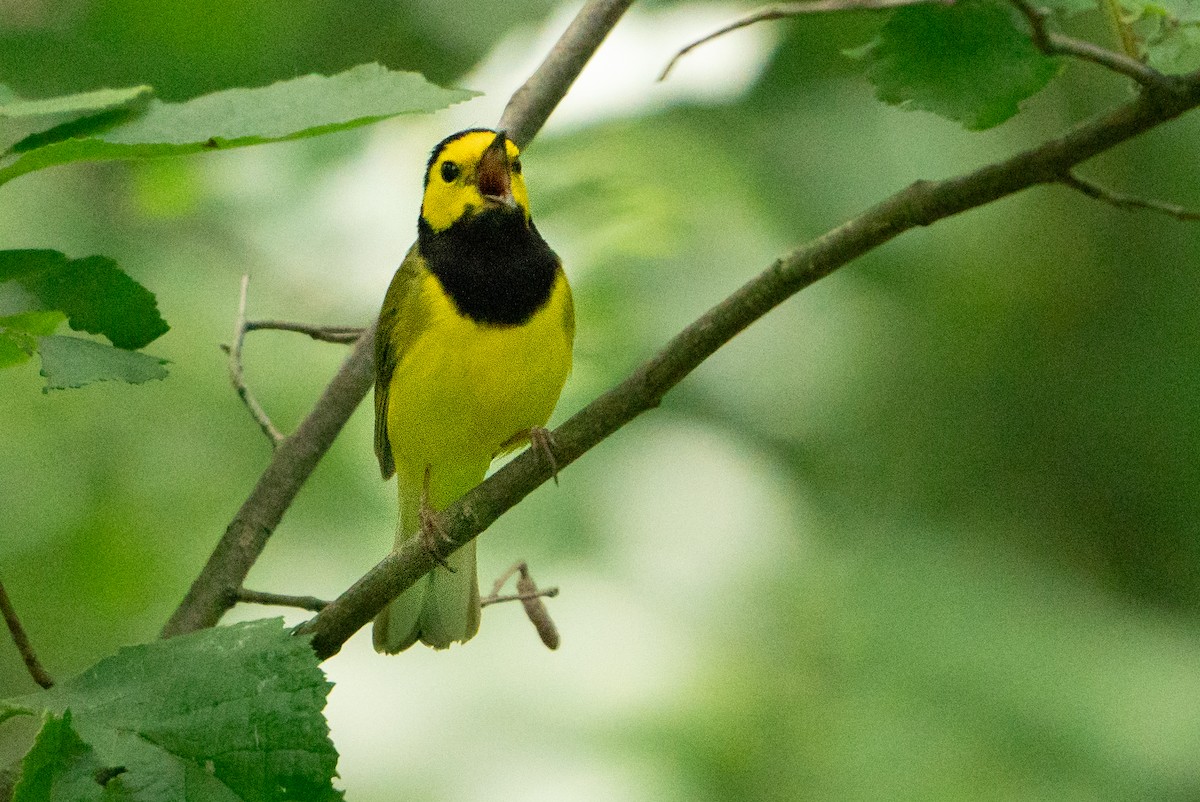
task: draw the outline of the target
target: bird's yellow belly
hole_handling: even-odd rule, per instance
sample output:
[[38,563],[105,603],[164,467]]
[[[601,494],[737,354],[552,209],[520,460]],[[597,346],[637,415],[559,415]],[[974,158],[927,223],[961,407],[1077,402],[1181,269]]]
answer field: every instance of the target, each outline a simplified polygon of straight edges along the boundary
[[[480,465],[483,470],[495,455],[517,444],[509,442],[532,427],[547,423],[571,366],[571,341],[565,323],[566,286],[560,286],[552,294],[550,302],[524,325],[507,327],[481,325],[459,315],[437,287],[430,287],[430,317],[425,331],[409,345],[391,377],[388,396],[388,431],[398,472],[419,476],[426,466]],[[429,275],[425,283],[438,281]]]

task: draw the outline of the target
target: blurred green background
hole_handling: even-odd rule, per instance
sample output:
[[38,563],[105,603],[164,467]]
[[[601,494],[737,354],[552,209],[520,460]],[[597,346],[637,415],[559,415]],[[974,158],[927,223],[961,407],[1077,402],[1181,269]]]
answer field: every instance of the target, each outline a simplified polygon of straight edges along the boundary
[[[1200,228],[1160,216],[1121,212],[1060,188],[1042,188],[905,236],[804,292],[728,345],[649,414],[615,435],[500,521],[480,543],[483,585],[519,556],[562,595],[551,603],[564,645],[546,653],[515,606],[488,608],[481,635],[464,648],[377,658],[363,633],[324,666],[336,684],[328,710],[349,800],[1059,800],[1200,798],[1200,324]],[[0,4],[0,81],[29,96],[148,82],[169,99],[376,61],[488,93],[448,112],[318,139],[174,161],[57,168],[0,188],[0,245],[107,254],[155,292],[172,331],[146,350],[172,360],[166,382],[42,394],[36,364],[0,373],[0,573],[51,673],[67,677],[124,644],[153,639],[268,460],[269,448],[229,388],[224,357],[242,272],[250,272],[250,315],[352,325],[368,322],[413,234],[423,164],[430,145],[454,129],[490,123],[572,13],[549,2],[277,0],[155,3],[25,0]],[[630,13],[525,160],[537,224],[566,262],[578,304],[577,366],[559,406],[559,420],[617,381],[680,328],[782,254],[917,179],[949,176],[1028,147],[1127,96],[1120,81],[1073,64],[1014,121],[985,134],[881,105],[841,49],[863,43],[879,21],[867,16],[805,19],[748,30],[693,53],[665,85],[652,80],[676,48],[741,13],[739,6],[644,3]],[[248,583],[260,589],[333,597],[386,552],[395,522],[394,488],[377,480],[367,407],[359,410],[286,517]],[[1199,118],[1193,114],[1085,166],[1082,173],[1123,190],[1200,207]],[[246,376],[279,425],[289,431],[312,404],[345,352],[286,333],[259,333],[248,341]],[[0,697],[33,690],[14,650],[0,643]],[[22,752],[31,727],[17,720],[0,727],[0,763]],[[274,609],[238,608],[230,619],[276,614]]]

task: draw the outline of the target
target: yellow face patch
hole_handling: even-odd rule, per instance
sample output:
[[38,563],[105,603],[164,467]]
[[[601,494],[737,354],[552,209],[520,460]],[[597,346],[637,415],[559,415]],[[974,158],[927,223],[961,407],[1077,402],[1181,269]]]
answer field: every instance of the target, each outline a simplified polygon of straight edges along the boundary
[[[445,144],[432,163],[427,174],[421,214],[426,223],[436,232],[444,230],[460,219],[484,209],[485,200],[477,184],[478,166],[483,153],[496,137],[495,131],[470,131]],[[530,217],[528,196],[523,176],[520,171],[519,150],[513,142],[507,140],[506,147],[511,192],[515,202],[522,210],[527,221]]]

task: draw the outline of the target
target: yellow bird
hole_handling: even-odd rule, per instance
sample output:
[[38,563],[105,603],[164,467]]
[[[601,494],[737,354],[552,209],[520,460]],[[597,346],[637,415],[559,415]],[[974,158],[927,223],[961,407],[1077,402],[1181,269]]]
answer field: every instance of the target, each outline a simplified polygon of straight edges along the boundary
[[[416,536],[430,548],[437,533],[428,512],[445,508],[481,481],[493,459],[533,440],[548,448],[545,429],[571,367],[574,326],[573,298],[560,261],[533,225],[517,146],[501,132],[472,128],[450,136],[435,147],[426,170],[417,239],[394,276],[382,306],[375,343],[375,450],[384,479],[397,474],[400,517],[395,547]],[[471,541],[389,605],[377,616],[372,635],[376,651],[396,654],[419,640],[437,649],[469,640],[479,629],[480,611],[475,542]]]

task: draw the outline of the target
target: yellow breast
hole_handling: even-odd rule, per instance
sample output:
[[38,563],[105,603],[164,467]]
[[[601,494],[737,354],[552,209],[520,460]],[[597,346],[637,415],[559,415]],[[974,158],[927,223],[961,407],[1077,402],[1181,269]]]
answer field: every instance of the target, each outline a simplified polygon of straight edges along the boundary
[[548,421],[571,367],[572,317],[570,291],[561,270],[547,304],[520,326],[481,325],[459,314],[432,273],[421,276],[420,303],[427,312],[425,329],[406,348],[391,377],[388,396],[387,424],[396,467],[406,473],[419,473],[427,465],[487,463],[516,435]]

